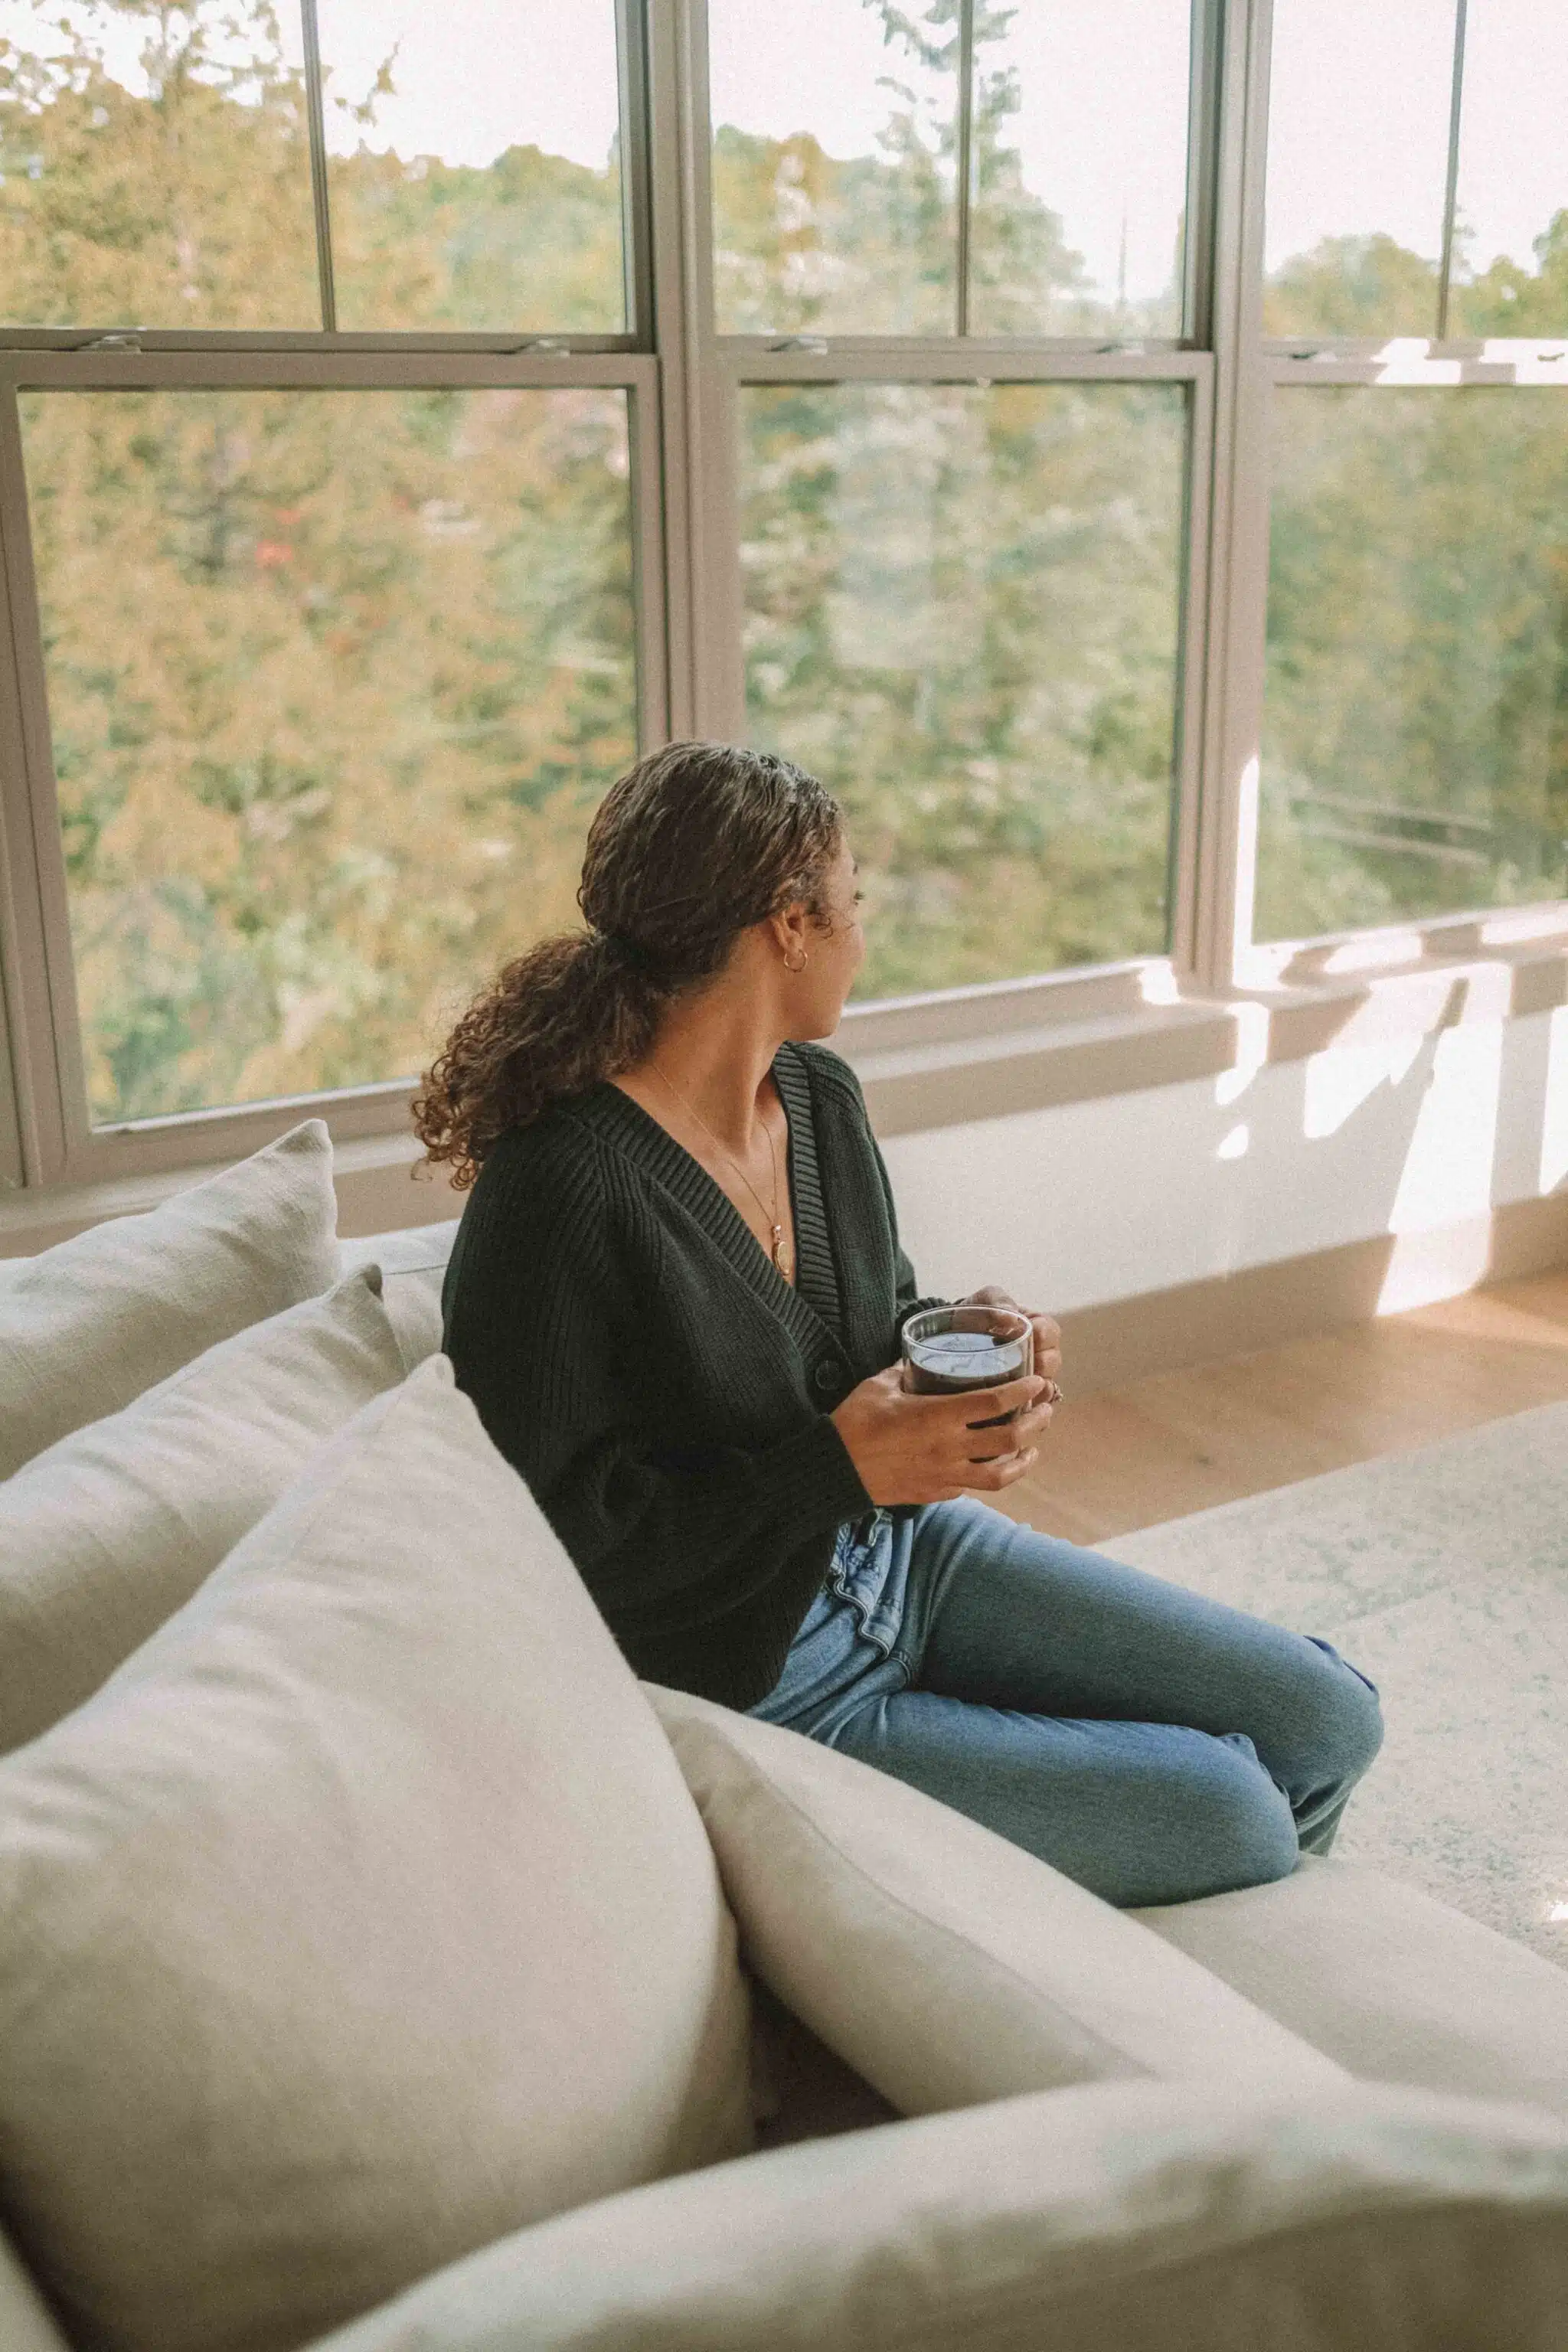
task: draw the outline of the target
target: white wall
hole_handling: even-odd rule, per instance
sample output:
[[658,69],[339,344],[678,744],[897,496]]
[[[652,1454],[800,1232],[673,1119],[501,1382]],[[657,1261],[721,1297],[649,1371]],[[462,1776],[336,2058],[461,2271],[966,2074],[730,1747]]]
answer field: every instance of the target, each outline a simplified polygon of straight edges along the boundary
[[[1097,1305],[1387,1234],[1401,1236],[1384,1283],[1381,1312],[1462,1290],[1485,1271],[1485,1220],[1490,1209],[1568,1189],[1568,1008],[1521,1017],[1468,1022],[1428,1035],[1332,1047],[1309,1058],[1000,1118],[894,1137],[884,1144],[905,1240],[923,1287],[952,1296],[993,1280],[1053,1312]],[[1468,1232],[1440,1251],[1423,1239],[1458,1225]],[[1454,1250],[1483,1253],[1468,1273]]]

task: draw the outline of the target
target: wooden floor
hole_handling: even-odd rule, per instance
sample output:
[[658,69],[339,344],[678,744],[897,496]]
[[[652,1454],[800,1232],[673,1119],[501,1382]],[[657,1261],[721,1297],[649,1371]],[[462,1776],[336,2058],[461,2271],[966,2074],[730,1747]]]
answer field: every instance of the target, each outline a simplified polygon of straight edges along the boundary
[[1064,1402],[1054,1418],[1035,1472],[999,1499],[1016,1518],[1085,1544],[1385,1454],[1402,1451],[1533,1406],[1568,1397],[1568,1270],[1474,1291],[1458,1299],[1181,1373],[1158,1375],[1074,1402],[1070,1358],[1063,1368]]

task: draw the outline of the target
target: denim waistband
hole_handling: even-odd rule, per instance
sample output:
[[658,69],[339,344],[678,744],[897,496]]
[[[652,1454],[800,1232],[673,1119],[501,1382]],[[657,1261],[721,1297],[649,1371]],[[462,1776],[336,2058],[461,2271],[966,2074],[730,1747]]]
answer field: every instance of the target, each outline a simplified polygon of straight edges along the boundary
[[893,1514],[879,1507],[839,1528],[826,1587],[853,1607],[864,1635],[888,1654],[896,1642],[901,1626],[907,1572],[909,1544],[898,1542],[899,1526]]

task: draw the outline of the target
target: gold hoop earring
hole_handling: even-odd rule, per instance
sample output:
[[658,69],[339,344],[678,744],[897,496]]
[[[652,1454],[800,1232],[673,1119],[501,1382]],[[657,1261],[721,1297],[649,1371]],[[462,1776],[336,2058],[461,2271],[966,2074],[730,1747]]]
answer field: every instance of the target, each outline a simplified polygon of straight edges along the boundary
[[798,963],[792,963],[785,958],[784,969],[793,975],[796,975],[805,969],[808,961],[808,953],[803,950],[801,959]]

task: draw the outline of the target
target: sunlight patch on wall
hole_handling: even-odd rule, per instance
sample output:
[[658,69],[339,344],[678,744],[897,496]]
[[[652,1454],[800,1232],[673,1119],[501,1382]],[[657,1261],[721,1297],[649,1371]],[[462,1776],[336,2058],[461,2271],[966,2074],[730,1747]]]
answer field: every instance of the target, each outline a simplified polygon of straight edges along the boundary
[[1501,1022],[1475,1022],[1439,1034],[1432,1058],[1432,1071],[1417,1114],[1387,1228],[1395,1234],[1454,1223],[1489,1213],[1499,1114],[1503,1034]]
[[1222,1073],[1215,1081],[1215,1098],[1217,1107],[1226,1108],[1234,1103],[1247,1090],[1268,1061],[1270,1015],[1267,1006],[1244,1002],[1237,1003],[1233,1009],[1237,1030],[1236,1061],[1232,1068]]
[[1542,1109],[1540,1192],[1547,1195],[1568,1180],[1568,1007],[1558,1007],[1550,1017],[1547,1071]]
[[1307,1058],[1303,1098],[1302,1133],[1307,1140],[1321,1140],[1337,1133],[1361,1107],[1385,1084],[1398,1085],[1408,1077],[1422,1048],[1423,1038],[1419,1034],[1358,1046],[1334,1046]]
[[1493,1244],[1492,1219],[1489,1213],[1457,1225],[1396,1234],[1376,1305],[1375,1315],[1384,1317],[1458,1296],[1485,1281],[1491,1268]]

